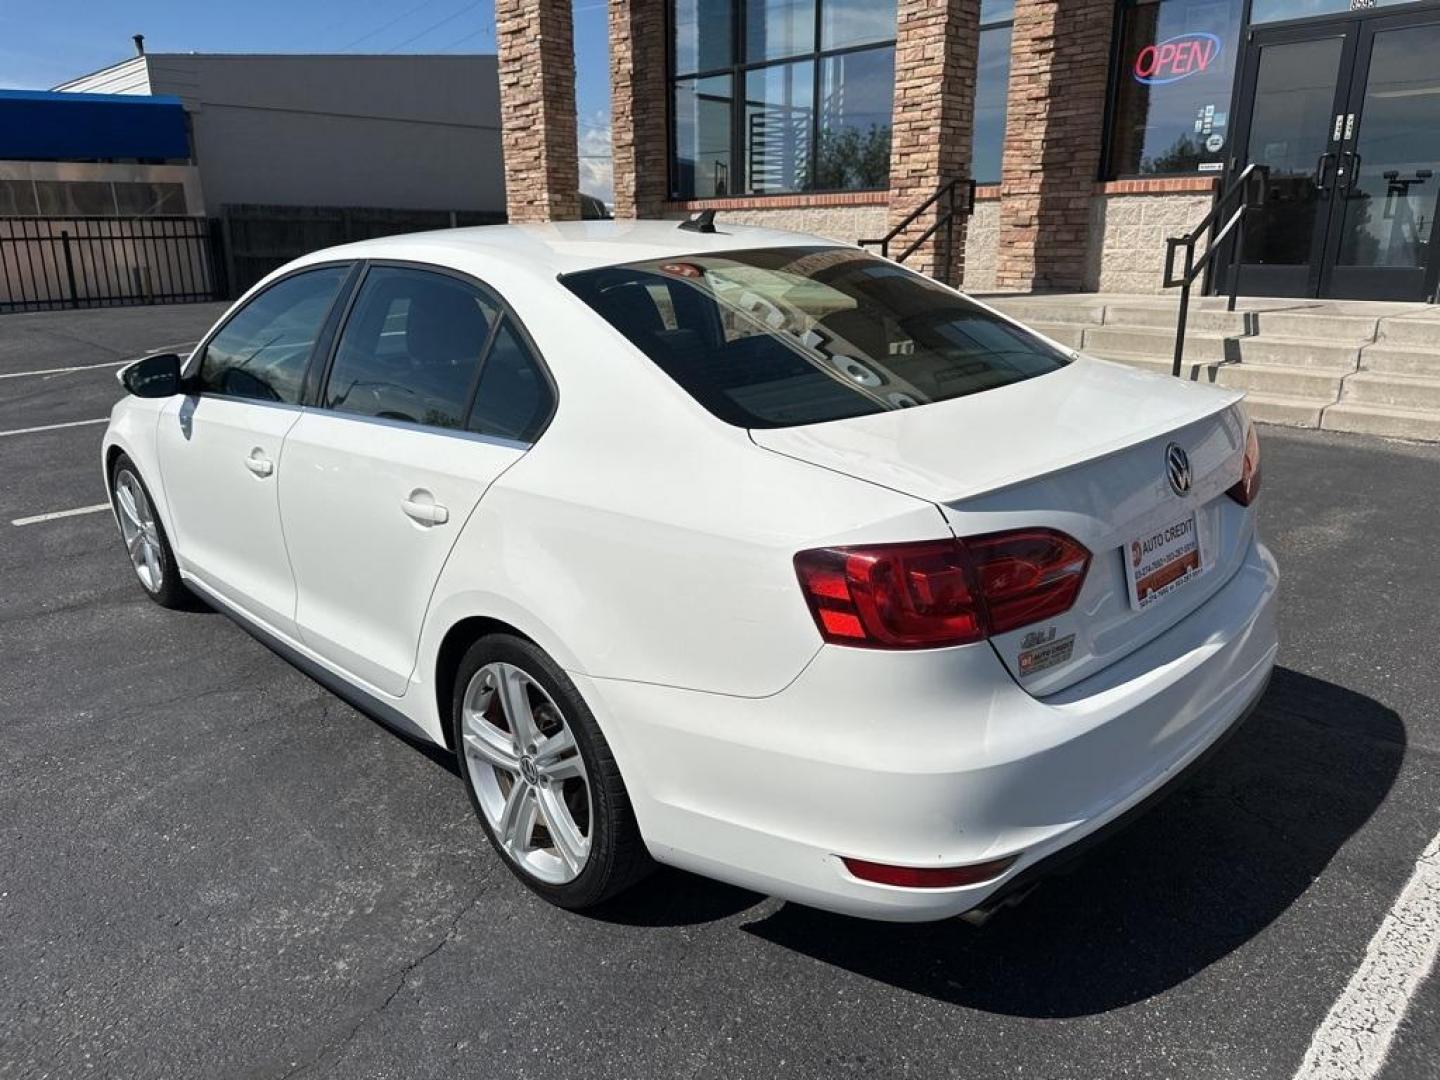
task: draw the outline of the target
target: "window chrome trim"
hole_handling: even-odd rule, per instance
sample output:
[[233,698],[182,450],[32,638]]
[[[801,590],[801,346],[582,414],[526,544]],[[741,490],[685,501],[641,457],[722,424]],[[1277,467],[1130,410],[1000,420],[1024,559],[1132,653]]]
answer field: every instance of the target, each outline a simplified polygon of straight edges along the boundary
[[319,405],[307,405],[299,408],[301,412],[348,422],[359,423],[428,435],[435,435],[527,452],[535,443],[516,440],[469,431],[465,429],[449,428],[386,417],[381,417],[327,408]]

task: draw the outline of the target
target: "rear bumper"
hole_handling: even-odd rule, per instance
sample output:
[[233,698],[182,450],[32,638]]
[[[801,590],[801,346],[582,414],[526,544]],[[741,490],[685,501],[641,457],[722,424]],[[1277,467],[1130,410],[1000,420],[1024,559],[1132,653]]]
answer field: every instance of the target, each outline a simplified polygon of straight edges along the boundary
[[[1198,610],[1141,649],[1082,683],[1040,700],[1017,687],[988,645],[907,654],[825,647],[793,684],[774,696],[752,699],[576,676],[621,764],[643,834],[657,860],[820,908],[874,918],[914,922],[951,916],[985,905],[1029,882],[1047,860],[1138,808],[1193,764],[1253,707],[1268,680],[1276,654],[1274,607],[1279,575],[1268,551],[1253,541],[1241,570]],[[1018,861],[1000,878],[978,885],[939,889],[901,888],[860,881],[849,874],[839,856],[903,865],[947,867],[1018,854]]]

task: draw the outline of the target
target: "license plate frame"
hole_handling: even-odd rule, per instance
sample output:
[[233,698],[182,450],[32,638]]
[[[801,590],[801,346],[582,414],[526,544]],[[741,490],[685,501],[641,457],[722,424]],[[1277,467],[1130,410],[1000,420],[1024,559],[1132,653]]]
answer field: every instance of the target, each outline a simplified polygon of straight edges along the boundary
[[1209,566],[1199,512],[1192,510],[1177,519],[1131,539],[1123,550],[1129,605],[1137,612],[1147,611],[1204,574]]

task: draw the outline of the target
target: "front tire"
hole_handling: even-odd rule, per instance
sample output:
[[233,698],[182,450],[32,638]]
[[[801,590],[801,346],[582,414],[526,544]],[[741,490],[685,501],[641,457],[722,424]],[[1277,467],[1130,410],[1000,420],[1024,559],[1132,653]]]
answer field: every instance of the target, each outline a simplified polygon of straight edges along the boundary
[[588,707],[564,671],[535,643],[511,634],[493,634],[477,640],[461,659],[452,696],[452,733],[458,761],[473,806],[490,841],[512,872],[533,891],[559,907],[577,911],[598,905],[633,884],[651,868],[617,765]]
[[193,597],[181,581],[173,551],[155,510],[153,501],[132,460],[121,453],[114,462],[110,476],[110,495],[127,551],[138,580],[148,596],[163,607],[174,609],[189,608],[193,603]]

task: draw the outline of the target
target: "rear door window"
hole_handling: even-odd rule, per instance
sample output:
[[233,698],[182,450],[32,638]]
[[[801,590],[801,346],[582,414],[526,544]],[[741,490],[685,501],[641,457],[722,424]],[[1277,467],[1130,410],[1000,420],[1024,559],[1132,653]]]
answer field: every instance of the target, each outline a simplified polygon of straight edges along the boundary
[[448,275],[405,267],[376,266],[366,274],[339,341],[323,398],[325,407],[342,412],[444,428],[465,428],[481,364],[499,317],[499,305],[477,287]]
[[1056,371],[1070,358],[1035,336],[935,282],[882,259],[851,248],[794,247],[750,250],[653,260],[568,274],[561,280],[718,418],[739,426],[757,428],[794,426],[908,408],[979,392]]

